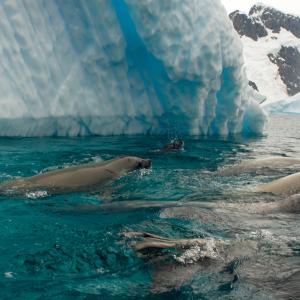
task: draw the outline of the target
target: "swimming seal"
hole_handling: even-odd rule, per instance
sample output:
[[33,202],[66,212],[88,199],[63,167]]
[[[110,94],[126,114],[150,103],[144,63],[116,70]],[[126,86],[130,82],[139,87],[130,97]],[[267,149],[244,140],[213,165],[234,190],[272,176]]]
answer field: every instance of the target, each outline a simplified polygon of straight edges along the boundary
[[175,151],[180,151],[184,150],[184,141],[180,139],[175,139],[170,142],[170,143],[165,145],[159,152],[164,153]]
[[266,184],[261,185],[256,188],[256,191],[260,192],[264,192],[271,193],[279,195],[291,195],[300,193],[300,172],[293,174],[276,180]]
[[131,171],[142,168],[148,168],[152,165],[150,160],[138,158],[138,157],[127,156],[93,164],[88,164],[66,168],[61,170],[52,171],[26,178],[18,179],[14,181],[2,184],[0,188],[1,193],[8,194],[20,194],[32,191],[45,190],[52,194],[60,194],[74,192],[81,192],[88,191],[99,188],[102,185],[108,182],[119,178]]
[[131,239],[137,238],[141,238],[144,240],[141,242],[134,242],[130,245],[132,246],[134,250],[139,251],[146,249],[155,248],[161,249],[170,248],[177,248],[181,249],[190,247],[195,246],[203,246],[206,244],[206,240],[201,238],[187,239],[170,239],[155,235],[145,232],[127,232],[123,233],[123,237],[124,236]]

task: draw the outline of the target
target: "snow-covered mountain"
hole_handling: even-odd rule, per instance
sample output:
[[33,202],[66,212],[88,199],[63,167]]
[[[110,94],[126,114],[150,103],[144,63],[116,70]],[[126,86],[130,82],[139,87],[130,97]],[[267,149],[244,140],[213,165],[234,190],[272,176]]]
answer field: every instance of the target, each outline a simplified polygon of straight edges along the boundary
[[234,11],[229,15],[234,27],[240,36],[244,47],[244,57],[247,75],[250,81],[249,84],[267,98],[264,104],[267,104],[288,98],[295,95],[300,92],[300,17],[284,13],[263,4],[256,4],[250,10],[248,14],[238,11]]

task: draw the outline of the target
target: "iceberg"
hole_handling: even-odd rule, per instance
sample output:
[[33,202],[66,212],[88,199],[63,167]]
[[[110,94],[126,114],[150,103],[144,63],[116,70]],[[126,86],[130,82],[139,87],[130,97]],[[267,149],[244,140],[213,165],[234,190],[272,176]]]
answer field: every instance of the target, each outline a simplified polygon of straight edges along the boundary
[[276,115],[277,114],[293,114],[297,115],[300,114],[300,93],[286,99],[274,102],[270,104],[264,106],[265,109],[268,113]]
[[219,0],[142,0],[69,0],[65,1],[51,0],[2,0],[0,4],[1,25],[0,38],[1,45],[0,60],[0,136],[70,136],[126,134],[162,134],[171,132],[175,134],[227,135],[239,133],[262,133],[266,117],[263,111],[254,98],[243,68],[242,47],[224,8]]

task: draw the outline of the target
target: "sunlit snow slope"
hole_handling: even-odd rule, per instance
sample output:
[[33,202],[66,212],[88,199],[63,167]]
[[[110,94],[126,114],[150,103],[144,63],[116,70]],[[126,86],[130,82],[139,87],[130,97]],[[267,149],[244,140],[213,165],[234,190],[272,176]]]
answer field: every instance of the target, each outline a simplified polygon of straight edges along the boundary
[[142,0],[66,0],[1,0],[0,5],[0,41],[1,45],[0,60],[0,136],[76,135],[107,134],[154,134],[170,132],[184,134],[226,134],[242,132],[262,133],[265,118],[260,108],[252,99],[247,85],[248,81],[242,71],[242,52],[240,43],[219,0]]
[[239,11],[235,11],[230,14],[234,27],[240,36],[244,47],[244,57],[247,75],[250,81],[255,84],[259,92],[267,98],[263,105],[267,105],[273,102],[287,98],[300,92],[300,17],[294,15],[286,14],[271,7],[260,3],[253,6],[247,14]]
[[256,42],[246,36],[242,37],[242,40],[244,47],[245,64],[247,71],[248,78],[256,84],[260,93],[268,98],[267,99],[266,104],[280,100],[288,97],[288,94],[286,86],[282,80],[278,70],[278,66],[269,59],[270,54],[276,55],[283,45],[287,45],[293,38],[292,34],[282,28],[280,33],[272,33],[271,30],[268,30],[269,33],[267,37],[262,37]]

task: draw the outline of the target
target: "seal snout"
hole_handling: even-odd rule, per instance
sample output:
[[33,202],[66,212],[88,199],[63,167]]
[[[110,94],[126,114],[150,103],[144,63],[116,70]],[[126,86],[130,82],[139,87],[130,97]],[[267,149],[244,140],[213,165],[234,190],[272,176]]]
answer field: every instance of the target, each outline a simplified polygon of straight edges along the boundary
[[147,169],[151,167],[151,160],[149,159],[142,159],[140,163],[140,168],[147,168]]

